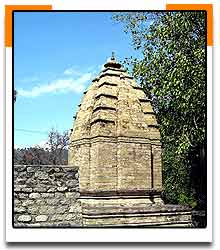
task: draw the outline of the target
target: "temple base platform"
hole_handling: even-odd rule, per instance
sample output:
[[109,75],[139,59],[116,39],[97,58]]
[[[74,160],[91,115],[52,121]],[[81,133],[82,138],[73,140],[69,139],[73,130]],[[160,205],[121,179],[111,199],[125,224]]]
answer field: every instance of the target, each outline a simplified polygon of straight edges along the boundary
[[147,197],[122,197],[118,198],[112,197],[105,198],[99,197],[87,198],[80,198],[82,209],[82,220],[83,226],[88,227],[192,227],[192,215],[191,211],[188,206],[176,205],[172,205],[164,204],[162,200],[158,197],[151,198]]

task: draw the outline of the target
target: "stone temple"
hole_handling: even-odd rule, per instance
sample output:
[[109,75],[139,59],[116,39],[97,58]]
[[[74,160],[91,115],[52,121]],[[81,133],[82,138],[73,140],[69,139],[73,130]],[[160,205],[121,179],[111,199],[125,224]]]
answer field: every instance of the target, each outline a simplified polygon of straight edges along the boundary
[[176,205],[165,205],[161,197],[161,193],[163,189],[162,183],[161,147],[160,134],[155,116],[150,100],[146,96],[142,88],[138,86],[133,77],[128,75],[120,63],[118,63],[112,54],[112,58],[104,65],[104,69],[100,73],[85,92],[78,110],[71,133],[69,147],[68,164],[78,167],[79,171],[79,186],[83,225],[96,227],[101,226],[191,226],[191,212],[188,207]]

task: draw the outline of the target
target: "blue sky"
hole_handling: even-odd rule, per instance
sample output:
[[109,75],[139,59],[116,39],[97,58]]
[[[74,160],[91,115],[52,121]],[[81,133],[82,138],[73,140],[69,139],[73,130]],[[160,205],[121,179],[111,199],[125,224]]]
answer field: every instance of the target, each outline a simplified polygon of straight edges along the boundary
[[[111,18],[112,13],[102,12],[16,12],[14,18],[14,80],[15,88],[18,92],[17,100],[15,104],[14,113],[14,143],[16,147],[29,147],[37,144],[41,145],[47,138],[47,133],[52,127],[61,132],[71,129],[73,125],[73,117],[76,112],[84,91],[88,86],[93,78],[101,71],[101,67],[111,55],[112,50],[116,52],[116,56],[118,60],[122,60],[126,57],[137,55],[132,47],[130,37],[124,33],[122,25],[114,23]],[[26,132],[20,130],[30,130],[35,132]]]

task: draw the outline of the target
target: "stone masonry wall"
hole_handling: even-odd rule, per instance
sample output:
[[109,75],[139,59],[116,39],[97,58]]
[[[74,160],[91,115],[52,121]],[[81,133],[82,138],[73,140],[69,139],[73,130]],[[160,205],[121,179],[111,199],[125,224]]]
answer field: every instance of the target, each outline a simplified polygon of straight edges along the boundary
[[45,166],[47,165],[37,166],[15,165],[14,170],[14,227],[68,227],[81,226],[81,209],[78,199],[79,197],[78,172],[76,168],[69,166]]

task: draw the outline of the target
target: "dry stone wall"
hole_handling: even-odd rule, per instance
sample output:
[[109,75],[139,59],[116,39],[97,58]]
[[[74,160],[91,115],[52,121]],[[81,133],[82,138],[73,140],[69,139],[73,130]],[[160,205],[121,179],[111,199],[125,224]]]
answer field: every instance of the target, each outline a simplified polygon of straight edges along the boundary
[[81,226],[81,208],[78,200],[79,196],[78,173],[76,168],[69,166],[37,166],[15,165],[14,170],[14,227],[68,227]]

